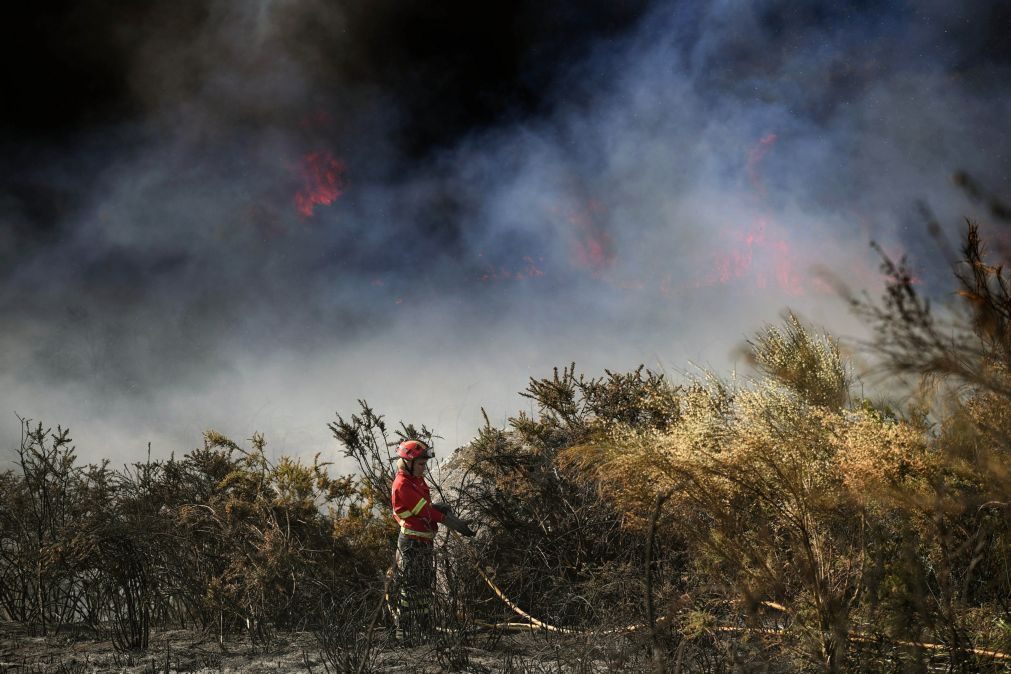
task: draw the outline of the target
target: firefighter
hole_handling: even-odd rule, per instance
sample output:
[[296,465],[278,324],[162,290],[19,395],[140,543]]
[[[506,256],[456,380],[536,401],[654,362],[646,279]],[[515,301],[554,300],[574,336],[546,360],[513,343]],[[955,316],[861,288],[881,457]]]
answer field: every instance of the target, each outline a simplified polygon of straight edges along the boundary
[[434,454],[430,447],[420,440],[405,440],[398,445],[397,473],[392,486],[392,503],[395,520],[401,525],[397,548],[397,590],[394,611],[397,639],[408,645],[417,645],[431,630],[431,606],[435,581],[433,543],[439,522],[467,537],[474,535],[467,522],[457,518],[448,505],[431,503],[429,487],[424,477],[428,461]]

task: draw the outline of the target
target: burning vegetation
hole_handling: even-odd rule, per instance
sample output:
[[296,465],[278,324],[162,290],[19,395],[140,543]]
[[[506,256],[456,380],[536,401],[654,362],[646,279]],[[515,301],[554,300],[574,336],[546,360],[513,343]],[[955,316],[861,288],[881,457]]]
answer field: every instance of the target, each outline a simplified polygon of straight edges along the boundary
[[319,206],[329,206],[342,196],[346,188],[346,167],[343,161],[336,158],[328,151],[308,152],[301,160],[296,171],[301,185],[294,196],[294,202],[297,212],[304,218],[314,217],[315,208]]
[[[502,429],[486,423],[470,444],[454,453],[436,476],[436,492],[479,529],[474,540],[439,534],[435,630],[421,660],[433,670],[570,671],[751,671],[1005,671],[1011,659],[1011,470],[1011,291],[1002,267],[987,263],[977,228],[969,226],[957,275],[961,305],[943,321],[918,294],[908,268],[885,258],[882,270],[890,282],[882,302],[852,297],[853,307],[878,331],[874,348],[888,374],[917,378],[917,393],[901,408],[858,396],[857,376],[835,340],[792,317],[757,333],[750,343],[755,375],[742,381],[708,373],[679,386],[644,368],[587,379],[570,366],[531,383],[524,393],[537,413],[519,413]],[[243,637],[255,648],[275,647],[292,630],[309,630],[316,639],[302,654],[306,668],[359,672],[395,668],[405,659],[392,640],[387,598],[396,530],[387,505],[391,481],[390,447],[405,437],[432,440],[432,430],[403,424],[394,431],[363,401],[358,412],[329,424],[335,439],[360,470],[336,477],[325,462],[268,461],[264,438],[255,434],[248,449],[209,431],[201,447],[180,458],[139,463],[121,470],[77,462],[68,431],[26,421],[15,468],[0,475],[0,613],[36,635],[76,633],[79,639],[105,639],[123,654],[155,648],[151,633],[182,625],[225,643]],[[8,639],[7,661],[24,645]]]

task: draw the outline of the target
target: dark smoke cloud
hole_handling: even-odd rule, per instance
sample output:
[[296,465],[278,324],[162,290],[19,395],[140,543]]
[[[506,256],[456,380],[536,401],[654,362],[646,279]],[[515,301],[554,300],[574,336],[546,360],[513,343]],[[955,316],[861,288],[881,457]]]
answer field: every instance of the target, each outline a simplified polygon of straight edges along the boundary
[[[212,427],[241,438],[261,429],[276,452],[333,451],[324,424],[363,396],[391,417],[432,425],[454,446],[473,434],[483,405],[498,423],[525,404],[514,392],[572,359],[591,374],[648,364],[676,373],[696,361],[726,372],[742,339],[788,306],[839,333],[859,331],[831,291],[812,277],[810,267],[824,264],[857,288],[881,286],[869,240],[919,261],[925,290],[946,291],[948,275],[924,232],[923,203],[954,238],[961,216],[987,217],[987,210],[951,183],[959,169],[998,195],[1011,189],[1008,119],[1009,12],[1000,5],[784,3],[593,3],[567,12],[534,4],[303,3],[83,3],[9,44],[39,57],[32,67],[5,65],[9,91],[31,102],[2,121],[4,185],[0,193],[0,409],[11,413],[0,429],[5,447],[17,442],[15,412],[71,426],[85,456],[130,460],[151,440],[158,454],[189,449]],[[340,197],[300,215],[293,196],[306,188],[307,156],[340,174]]]

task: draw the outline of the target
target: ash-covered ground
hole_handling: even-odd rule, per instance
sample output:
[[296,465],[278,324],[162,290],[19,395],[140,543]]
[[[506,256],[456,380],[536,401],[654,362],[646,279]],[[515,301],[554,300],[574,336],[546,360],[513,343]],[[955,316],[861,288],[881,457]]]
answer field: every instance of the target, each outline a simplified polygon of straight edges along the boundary
[[[4,623],[0,628],[0,672],[62,673],[111,672],[146,674],[157,672],[187,672],[198,674],[313,672],[344,671],[322,651],[318,638],[311,631],[277,633],[265,642],[231,634],[222,644],[215,635],[187,629],[153,630],[147,652],[117,652],[111,641],[92,631],[69,628],[57,635],[37,636],[20,624]],[[374,634],[374,653],[362,672],[571,672],[638,671],[645,663],[643,650],[627,651],[632,642],[626,640],[624,646],[588,636],[568,636],[488,631],[463,637],[437,637],[429,644],[412,648],[401,647],[384,630]]]

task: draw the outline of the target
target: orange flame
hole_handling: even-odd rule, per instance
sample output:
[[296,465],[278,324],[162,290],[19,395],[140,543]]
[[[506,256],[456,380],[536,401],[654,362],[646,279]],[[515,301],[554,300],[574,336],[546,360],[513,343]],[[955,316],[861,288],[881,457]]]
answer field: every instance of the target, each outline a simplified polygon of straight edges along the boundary
[[616,257],[611,237],[599,221],[605,209],[603,203],[591,198],[585,206],[574,211],[561,212],[562,217],[572,226],[575,232],[575,239],[572,250],[575,265],[590,270],[592,275],[599,276],[614,264]]
[[[736,243],[731,249],[718,253],[713,262],[714,270],[704,283],[710,285],[717,283],[724,284],[736,279],[751,283],[755,288],[764,289],[774,283],[781,290],[794,295],[803,293],[801,275],[796,271],[791,246],[785,235],[779,236],[769,233],[769,218],[759,216],[750,227],[735,235]],[[779,137],[774,133],[767,133],[746,152],[746,171],[754,192],[764,201],[766,193],[760,170],[760,165]]]
[[595,235],[588,235],[575,243],[574,250],[576,262],[581,266],[589,269],[597,275],[614,263],[614,255],[611,249],[610,237],[605,232],[600,232]]
[[803,294],[801,274],[797,271],[790,244],[786,239],[769,235],[768,230],[769,221],[765,218],[758,218],[752,227],[735,236],[738,242],[728,250],[721,251],[714,256],[712,272],[698,285],[703,286],[728,283],[735,280],[749,282],[759,289],[765,289],[773,283],[781,290],[794,295]]
[[345,186],[345,174],[346,168],[343,162],[337,159],[328,151],[309,153],[303,157],[299,169],[303,187],[295,193],[294,200],[296,209],[303,218],[313,217],[315,206],[330,205],[344,194]]

